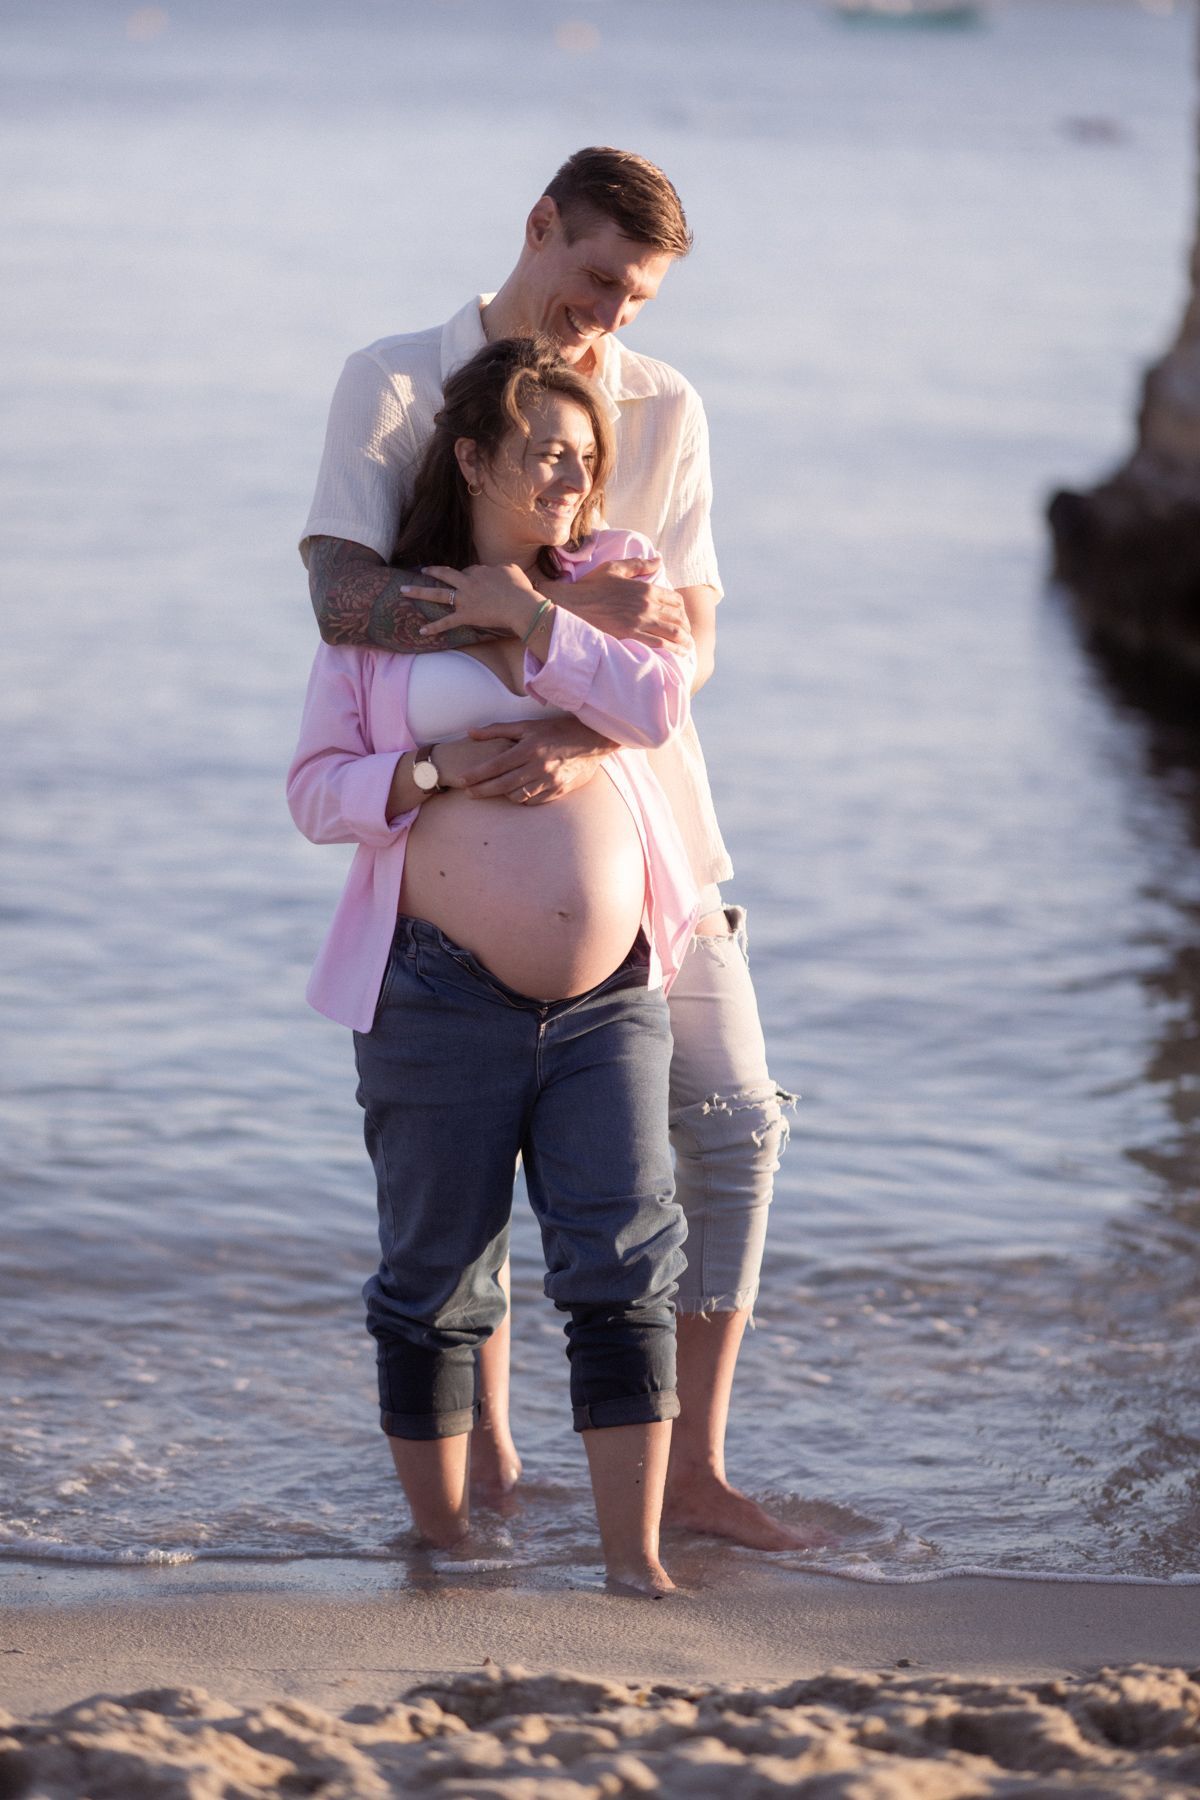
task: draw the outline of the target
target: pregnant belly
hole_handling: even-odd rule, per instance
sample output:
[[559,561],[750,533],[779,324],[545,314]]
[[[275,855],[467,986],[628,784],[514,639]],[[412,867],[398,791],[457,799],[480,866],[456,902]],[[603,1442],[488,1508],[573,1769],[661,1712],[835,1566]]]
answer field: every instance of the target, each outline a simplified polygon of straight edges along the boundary
[[611,973],[626,956],[638,932],[645,898],[645,869],[641,843],[630,811],[607,775],[602,772],[561,800],[525,808],[503,799],[476,800],[455,790],[425,802],[408,838],[400,900],[400,912],[428,920],[477,957],[499,979],[522,994],[550,1001],[586,991]]

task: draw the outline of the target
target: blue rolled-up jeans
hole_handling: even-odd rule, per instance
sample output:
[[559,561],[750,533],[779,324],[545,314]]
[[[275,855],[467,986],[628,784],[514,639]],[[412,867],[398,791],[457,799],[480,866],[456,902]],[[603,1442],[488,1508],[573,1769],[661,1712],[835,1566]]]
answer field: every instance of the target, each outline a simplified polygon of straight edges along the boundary
[[686,1228],[676,1200],[666,1126],[671,1035],[665,997],[647,986],[648,954],[641,938],[615,973],[581,996],[544,1003],[511,990],[431,923],[401,916],[371,1033],[354,1035],[366,1143],[377,1177],[381,1263],[364,1288],[368,1328],[376,1340],[382,1427],[391,1436],[423,1440],[466,1433],[478,1417],[478,1350],[506,1313],[498,1276],[507,1255],[514,1165],[520,1153],[546,1256],[546,1295],[565,1313],[572,1407],[576,1431],[676,1417],[674,1305]]

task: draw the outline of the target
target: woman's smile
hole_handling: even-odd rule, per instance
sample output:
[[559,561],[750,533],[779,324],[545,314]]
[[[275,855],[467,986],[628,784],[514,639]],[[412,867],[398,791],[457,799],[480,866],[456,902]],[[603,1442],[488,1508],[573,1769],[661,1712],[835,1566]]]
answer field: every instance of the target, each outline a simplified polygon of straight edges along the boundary
[[472,499],[472,521],[477,551],[482,561],[506,561],[529,545],[563,545],[572,538],[580,508],[592,490],[596,455],[595,433],[585,408],[566,396],[549,392],[529,404],[526,414],[528,436],[515,426],[506,436],[493,463],[480,471],[481,494]]

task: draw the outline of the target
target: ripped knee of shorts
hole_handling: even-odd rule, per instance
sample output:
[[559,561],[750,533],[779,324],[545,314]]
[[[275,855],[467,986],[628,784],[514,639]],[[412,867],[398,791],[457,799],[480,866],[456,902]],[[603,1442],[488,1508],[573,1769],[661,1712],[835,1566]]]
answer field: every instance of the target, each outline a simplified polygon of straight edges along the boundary
[[705,1160],[738,1156],[764,1173],[774,1173],[791,1132],[786,1114],[794,1108],[798,1098],[770,1081],[726,1095],[714,1094],[671,1115],[671,1138],[678,1155]]

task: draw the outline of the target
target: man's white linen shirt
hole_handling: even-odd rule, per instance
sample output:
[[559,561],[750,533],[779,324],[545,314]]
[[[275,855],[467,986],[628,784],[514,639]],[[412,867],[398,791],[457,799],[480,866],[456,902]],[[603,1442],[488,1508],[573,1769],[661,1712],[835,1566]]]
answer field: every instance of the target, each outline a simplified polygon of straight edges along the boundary
[[[307,562],[307,539],[320,534],[363,544],[388,561],[443,394],[443,382],[486,344],[481,311],[493,296],[476,296],[444,325],[382,339],[349,357],[334,393],[316,491],[300,546]],[[677,588],[707,585],[722,595],[710,525],[711,483],[707,422],[696,390],[671,366],[632,351],[610,334],[599,343],[594,379],[608,405],[617,441],[617,467],[606,488],[606,522],[647,535],[662,554],[666,582]],[[683,734],[648,755],[676,815],[699,888],[725,879],[733,872],[716,819],[699,740],[691,723]]]

